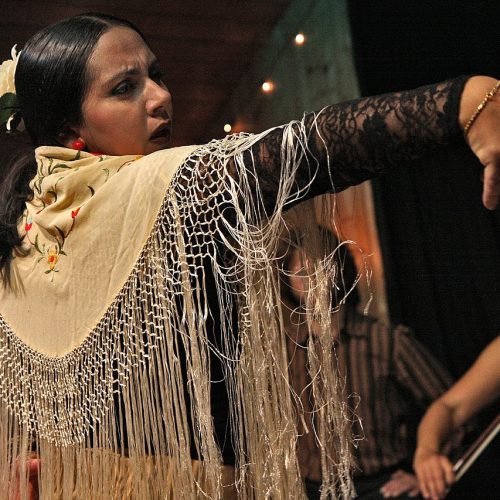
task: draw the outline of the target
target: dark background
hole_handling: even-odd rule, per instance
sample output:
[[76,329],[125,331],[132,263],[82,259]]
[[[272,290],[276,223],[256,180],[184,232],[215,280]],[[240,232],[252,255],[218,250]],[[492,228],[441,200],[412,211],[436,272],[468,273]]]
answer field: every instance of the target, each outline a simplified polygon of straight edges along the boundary
[[[464,147],[455,147],[390,173],[390,177],[377,180],[374,184],[377,215],[386,272],[389,307],[392,319],[409,325],[456,377],[460,376],[470,365],[487,343],[500,333],[500,211],[490,212],[481,205],[481,166]],[[463,74],[483,74],[500,77],[500,1],[480,1],[350,0],[349,5],[355,60],[362,96],[413,87]],[[500,498],[498,438],[481,462],[456,487],[455,498]],[[480,414],[478,428],[485,424],[500,410],[497,404]]]

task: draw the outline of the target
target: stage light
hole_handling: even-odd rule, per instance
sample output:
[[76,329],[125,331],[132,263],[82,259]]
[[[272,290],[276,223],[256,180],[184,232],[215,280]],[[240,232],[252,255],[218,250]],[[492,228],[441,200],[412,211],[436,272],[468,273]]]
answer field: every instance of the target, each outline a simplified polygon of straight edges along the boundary
[[263,82],[261,87],[263,92],[265,93],[269,93],[273,92],[274,88],[274,84],[273,82],[268,80],[268,81]]
[[306,39],[304,34],[303,33],[299,33],[296,35],[294,40],[296,45],[300,46],[304,44]]

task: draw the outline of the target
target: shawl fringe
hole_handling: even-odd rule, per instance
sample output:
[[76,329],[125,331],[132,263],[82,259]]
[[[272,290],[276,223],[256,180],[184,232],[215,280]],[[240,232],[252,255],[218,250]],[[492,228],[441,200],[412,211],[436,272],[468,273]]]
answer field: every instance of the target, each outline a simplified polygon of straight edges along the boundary
[[[146,245],[122,289],[83,343],[64,357],[54,358],[38,353],[20,340],[0,315],[0,482],[9,499],[19,487],[22,499],[27,496],[28,456],[39,460],[38,484],[41,498],[122,498],[207,498],[276,499],[305,498],[296,452],[297,421],[300,416],[300,399],[290,385],[278,272],[280,261],[279,243],[290,230],[283,216],[293,194],[295,173],[307,150],[307,130],[302,122],[291,123],[283,131],[281,180],[275,211],[263,224],[260,216],[265,212],[262,193],[252,194],[251,187],[255,174],[244,153],[263,136],[239,135],[198,148],[180,168],[170,187]],[[352,496],[348,408],[339,396],[341,390],[330,333],[331,279],[337,272],[330,256],[320,255],[321,245],[311,223],[303,235],[311,252],[310,279],[315,285],[308,304],[308,315],[321,325],[322,335],[309,348],[309,362],[318,428],[308,429],[316,434],[321,451],[323,475],[322,498],[348,498]],[[230,399],[230,418],[236,461],[234,472],[222,466],[222,454],[215,440],[211,403],[211,353],[224,360],[226,385]],[[216,282],[220,311],[222,345],[215,345],[207,331],[207,270],[201,263],[207,259]],[[231,265],[222,265],[219,242],[232,257]],[[238,339],[234,335],[233,310],[235,297],[238,304]],[[314,204],[307,203],[302,216],[314,218]],[[194,173],[192,179],[183,179],[188,165]],[[192,461],[191,448],[195,447],[200,461]],[[129,439],[123,440],[125,428]]]

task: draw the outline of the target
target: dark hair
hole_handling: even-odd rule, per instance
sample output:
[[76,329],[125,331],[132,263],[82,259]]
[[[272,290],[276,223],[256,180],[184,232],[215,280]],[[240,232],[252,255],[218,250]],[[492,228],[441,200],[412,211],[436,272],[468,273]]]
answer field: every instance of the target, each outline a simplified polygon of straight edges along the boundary
[[[67,19],[45,28],[34,35],[25,45],[18,60],[15,76],[15,84],[17,97],[25,127],[35,147],[42,145],[60,145],[59,135],[68,126],[81,124],[82,118],[82,106],[89,81],[87,64],[101,36],[113,26],[123,26],[133,29],[144,39],[140,31],[130,22],[108,15],[96,13],[89,13]],[[5,282],[9,284],[10,266],[14,253],[21,252],[22,237],[18,234],[17,227],[23,212],[25,204],[33,195],[29,187],[29,182],[36,172],[36,164],[33,152],[18,159],[8,166],[0,190],[0,274]]]

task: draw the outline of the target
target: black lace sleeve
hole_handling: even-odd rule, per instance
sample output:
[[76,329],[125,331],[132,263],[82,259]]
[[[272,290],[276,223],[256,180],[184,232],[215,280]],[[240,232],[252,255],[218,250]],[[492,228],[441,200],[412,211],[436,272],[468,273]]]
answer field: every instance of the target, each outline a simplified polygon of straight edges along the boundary
[[[463,87],[468,77],[464,76],[452,80],[407,91],[359,99],[329,106],[318,113],[306,114],[302,122],[297,122],[296,127],[305,124],[307,146],[305,155],[295,178],[297,189],[302,191],[301,199],[309,198],[326,192],[339,191],[373,177],[403,163],[429,153],[435,148],[460,140],[462,136],[458,123],[459,101]],[[275,202],[282,158],[283,128],[273,130],[253,146],[247,157],[255,159],[255,177],[263,194],[266,211],[272,210]]]
[[278,203],[287,208],[305,199],[329,192],[339,191],[373,177],[403,163],[429,153],[435,148],[460,140],[462,136],[458,123],[459,101],[466,76],[413,90],[359,99],[329,106],[317,113],[306,114],[302,120],[272,129],[257,136],[245,134],[210,143],[197,149],[178,170],[172,184],[183,222],[190,227],[202,224],[204,233],[216,225],[218,220],[227,220],[227,227],[233,226],[237,210],[243,218],[248,216],[255,222],[272,216]]

